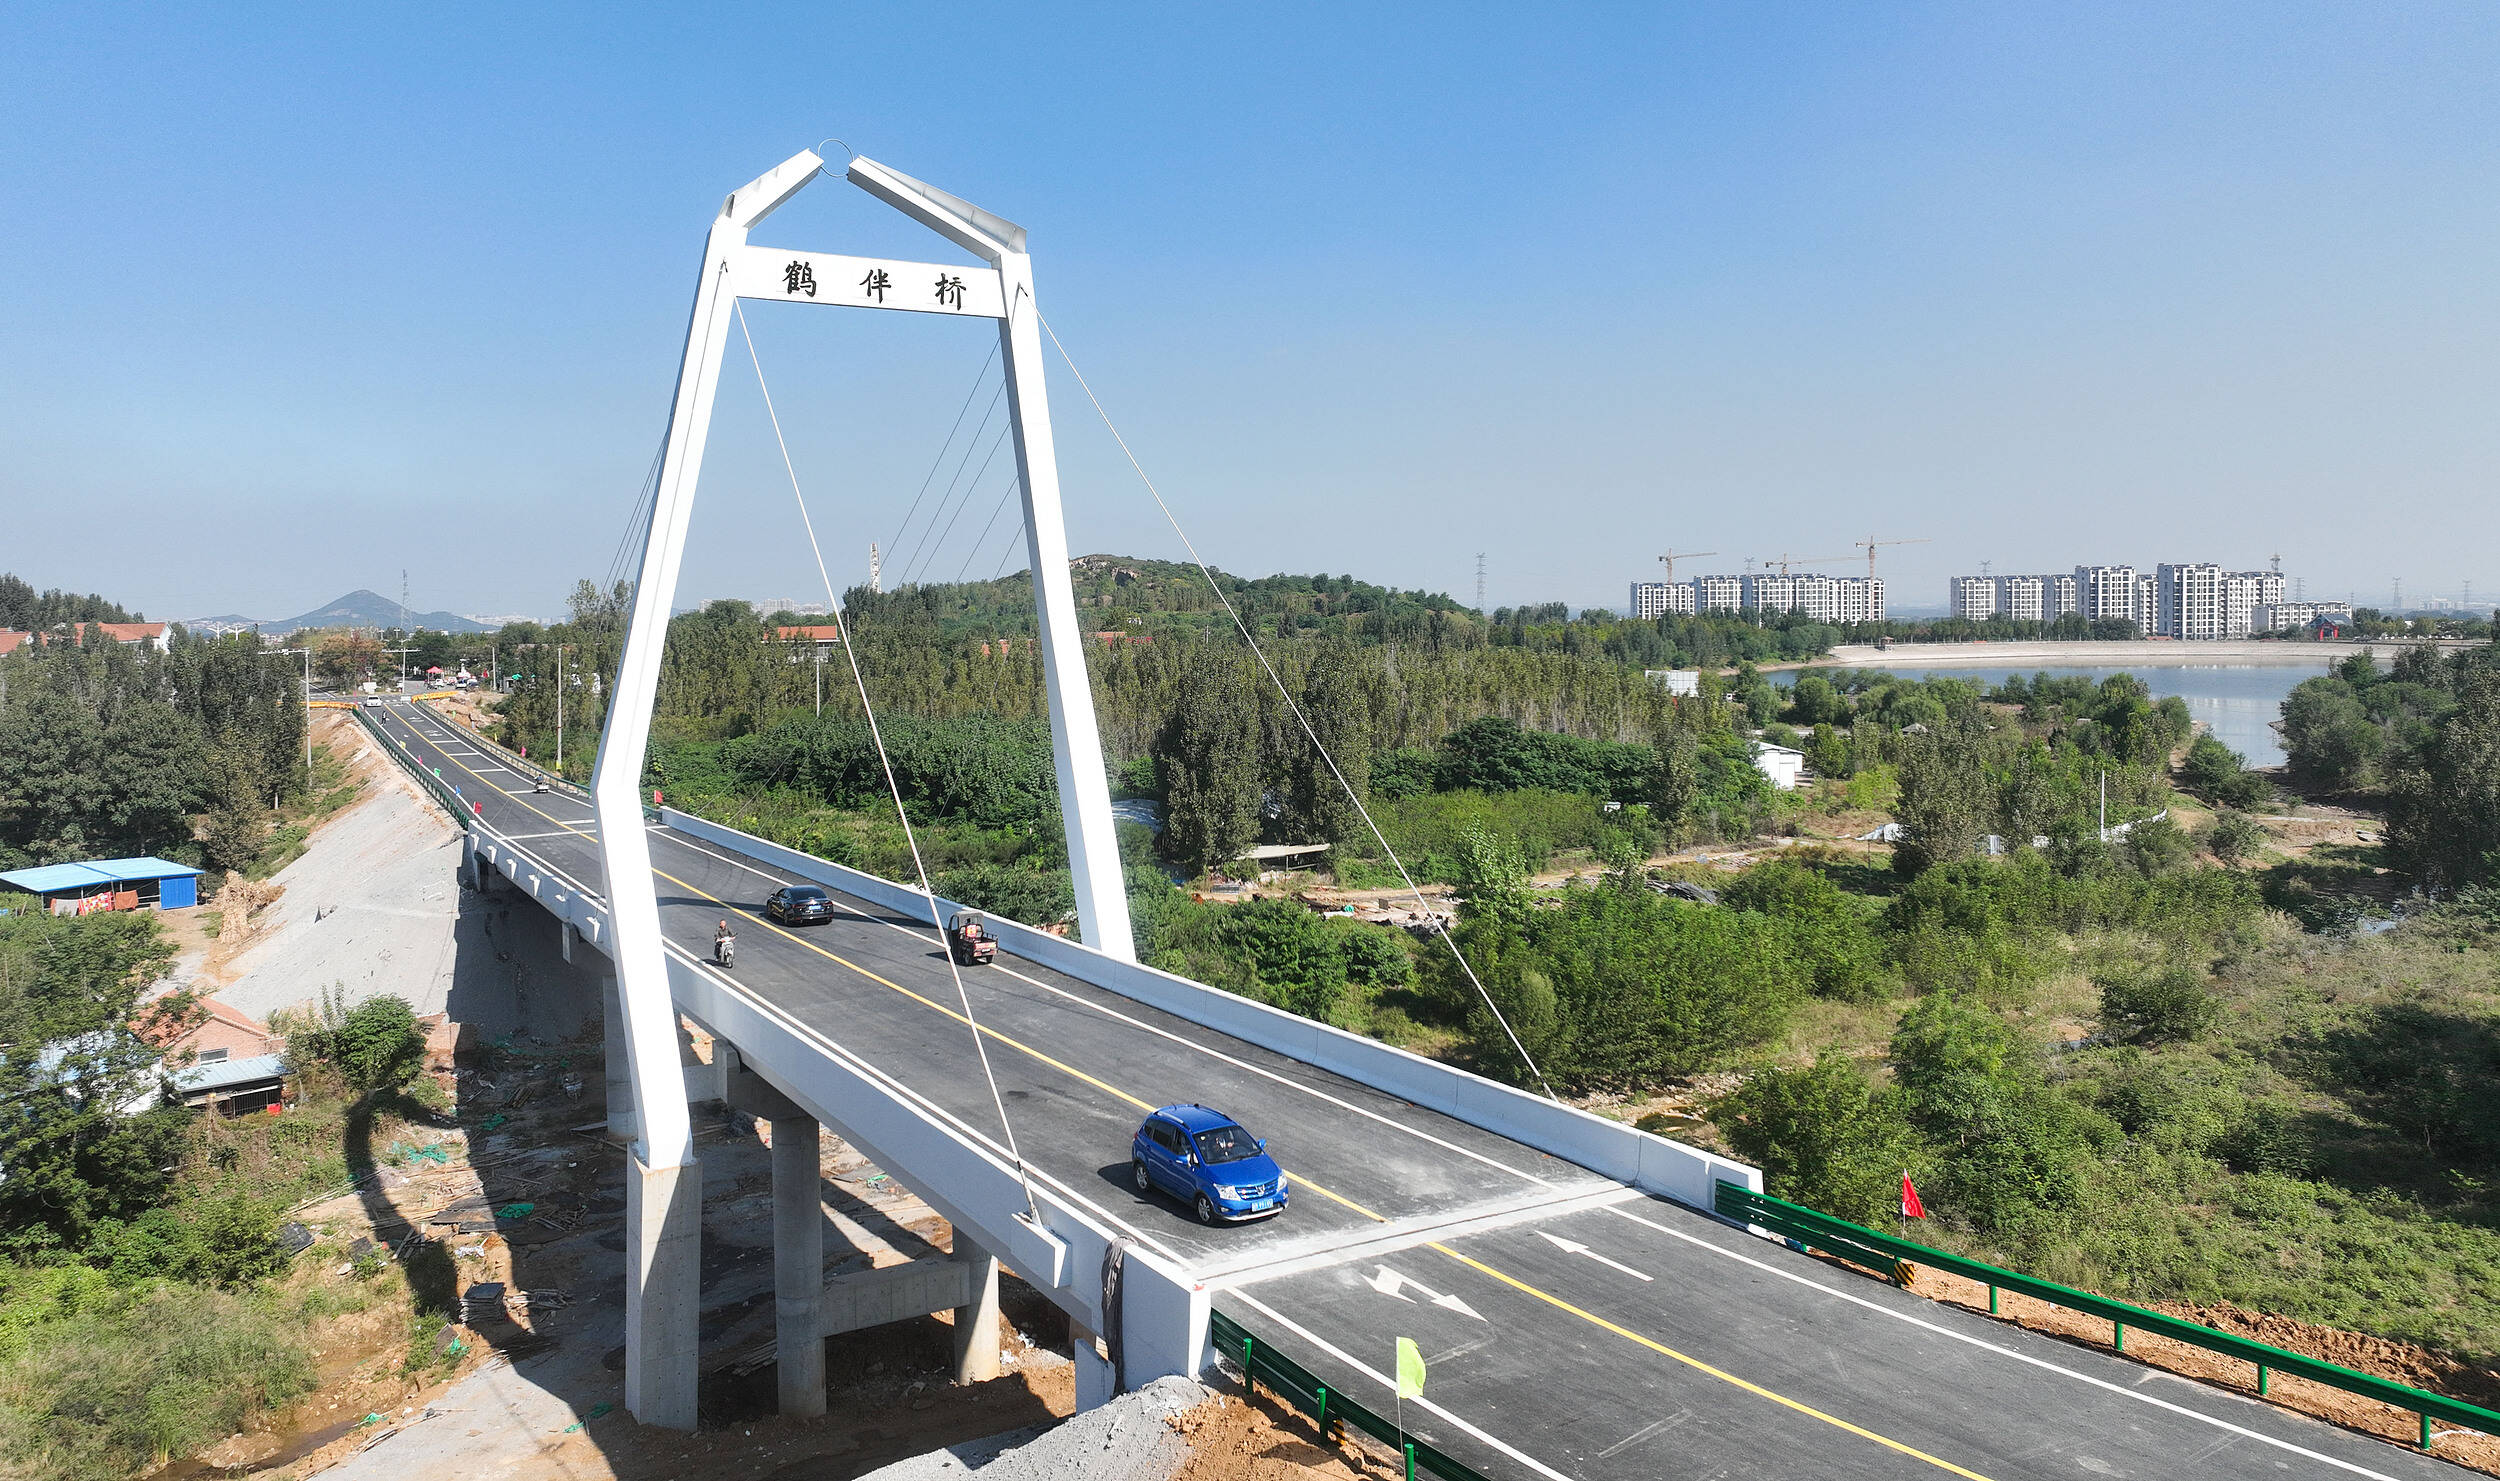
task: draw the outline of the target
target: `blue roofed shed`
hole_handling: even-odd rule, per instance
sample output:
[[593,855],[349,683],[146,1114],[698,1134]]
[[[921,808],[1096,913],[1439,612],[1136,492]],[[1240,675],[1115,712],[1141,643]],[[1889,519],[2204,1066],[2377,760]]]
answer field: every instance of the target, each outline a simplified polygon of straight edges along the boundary
[[0,873],[0,885],[42,897],[47,910],[55,914],[82,914],[114,909],[181,908],[197,904],[198,869],[152,856],[53,865]]

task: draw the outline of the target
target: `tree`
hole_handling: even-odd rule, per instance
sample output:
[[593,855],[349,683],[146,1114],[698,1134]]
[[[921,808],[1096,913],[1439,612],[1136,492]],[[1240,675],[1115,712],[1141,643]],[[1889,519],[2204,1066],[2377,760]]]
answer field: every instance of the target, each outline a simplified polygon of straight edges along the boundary
[[2244,809],[2271,800],[2273,787],[2263,776],[2246,770],[2245,759],[2208,733],[2194,738],[2182,767],[2182,778],[2200,795],[2217,805]]
[[157,1051],[128,1030],[140,993],[174,955],[152,916],[129,912],[63,918],[26,912],[0,918],[0,1103],[8,1107],[0,1132],[0,1240],[22,1254],[49,1249],[78,1250],[107,1221],[132,1219],[160,1197],[189,1113],[177,1106],[124,1115],[124,1107],[143,1100],[155,1084]]
[[1335,763],[1334,772],[1305,736],[1299,746],[1292,782],[1292,816],[1300,841],[1341,844],[1367,835],[1357,803],[1368,791],[1371,770],[1370,721],[1360,666],[1351,647],[1339,639],[1322,643],[1301,686],[1300,707],[1319,745]]
[[2374,774],[2375,764],[2385,748],[2386,736],[2363,707],[2349,682],[2340,678],[2310,678],[2295,687],[2282,706],[2282,731],[2288,764],[2295,772],[2328,785],[2348,788],[2364,785]]
[[1894,851],[1894,868],[1912,878],[1935,865],[1970,856],[1987,830],[1990,808],[1987,781],[1975,741],[1954,729],[1902,737],[1896,765],[1900,794],[1894,811],[1905,835]]
[[1712,1108],[1711,1116],[1738,1153],[1763,1168],[1770,1193],[1861,1224],[1878,1224],[1894,1212],[1900,1177],[1920,1159],[1917,1139],[1906,1121],[1899,1092],[1878,1090],[1864,1070],[1844,1055],[1826,1050],[1808,1069],[1762,1069]]
[[1786,860],[1775,860],[1748,870],[1722,892],[1722,904],[1731,908],[1758,912],[1780,922],[1788,933],[1790,952],[1808,973],[1816,996],[1852,1001],[1870,1001],[1883,997],[1887,984],[1882,951],[1864,906],[1820,873]]
[[1258,840],[1260,795],[1255,715],[1242,662],[1237,656],[1206,645],[1192,645],[1180,671],[1171,714],[1155,752],[1167,789],[1165,845],[1175,859],[1193,871],[1204,872],[1238,856]]
[[35,861],[47,863],[92,856],[90,847],[111,828],[107,814],[110,792],[105,770],[102,729],[90,707],[48,685],[38,685],[0,714],[0,839]]
[[110,794],[105,817],[115,850],[130,855],[163,853],[189,841],[189,816],[200,804],[205,783],[204,741],[195,725],[168,705],[150,702],[129,705],[104,729],[103,748],[109,759]]
[[2430,889],[2443,892],[2500,879],[2500,671],[2484,663],[2463,667],[2456,681],[2457,703],[2420,745],[2418,763],[2401,774],[2388,800],[2389,833],[2395,851]]
[[1891,1060],[1912,1121],[1943,1148],[1936,1204],[1995,1234],[2013,1234],[2080,1201],[2095,1127],[2089,1113],[2045,1085],[2038,1052],[2001,1018],[1954,993],[1931,993],[1904,1015],[1891,1043]]

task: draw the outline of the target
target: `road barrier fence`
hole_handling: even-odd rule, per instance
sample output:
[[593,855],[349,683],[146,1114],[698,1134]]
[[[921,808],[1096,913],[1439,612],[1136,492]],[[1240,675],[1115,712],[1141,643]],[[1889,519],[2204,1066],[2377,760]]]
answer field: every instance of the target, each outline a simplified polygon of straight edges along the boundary
[[389,753],[395,755],[404,771],[418,782],[437,802],[448,810],[466,826],[473,813],[467,802],[448,781],[416,758],[399,740],[388,733],[373,713],[360,706],[356,710],[356,718],[370,736]]
[[1906,1284],[1911,1272],[1902,1266],[1924,1264],[1989,1286],[1990,1313],[1998,1312],[2000,1291],[2012,1292],[2112,1322],[2113,1349],[2124,1353],[2128,1329],[2151,1333],[2254,1364],[2258,1394],[2267,1395],[2272,1374],[2285,1373],[2412,1412],[2419,1418],[2419,1447],[2430,1449],[2434,1418],[2483,1434],[2500,1435],[2500,1412],[2209,1327],[2197,1322],[1998,1267],[1865,1227],[1723,1180],[1717,1184],[1716,1213],[1733,1221],[1758,1227],[1802,1247],[1825,1252]]
[[1399,1428],[1395,1423],[1321,1382],[1315,1375],[1218,1310],[1210,1318],[1210,1343],[1218,1352],[1242,1365],[1246,1388],[1255,1393],[1262,1385],[1314,1419],[1324,1439],[1333,1442],[1340,1426],[1350,1426],[1373,1436],[1401,1456],[1408,1481],[1419,1476],[1433,1476],[1448,1481],[1487,1481],[1480,1473]]

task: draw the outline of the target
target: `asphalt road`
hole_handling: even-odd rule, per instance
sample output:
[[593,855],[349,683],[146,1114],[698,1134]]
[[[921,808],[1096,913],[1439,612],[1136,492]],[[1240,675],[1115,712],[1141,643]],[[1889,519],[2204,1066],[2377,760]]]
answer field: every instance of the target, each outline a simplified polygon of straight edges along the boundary
[[[1394,1338],[1415,1337],[1431,1369],[1425,1397],[1404,1406],[1411,1429],[1492,1476],[1727,1477],[2457,1477],[2441,1462],[2208,1386],[1931,1303],[1815,1261],[1507,1140],[1005,954],[965,975],[1021,1148],[1037,1176],[1216,1287],[1219,1307],[1386,1413]],[[651,828],[664,934],[699,956],[724,915],[739,926],[738,983],[907,1081],[971,1132],[999,1143],[997,1119],[930,927],[846,896],[833,923],[793,930],[763,920],[761,901],[787,878],[701,841]],[[1144,1110],[1177,1100],[1216,1106],[1266,1138],[1296,1187],[1294,1206],[1275,1220],[1207,1230],[1171,1199],[1137,1196],[1127,1184],[1129,1139]],[[589,803],[567,792],[532,793],[530,778],[429,711],[393,700],[383,723],[480,806],[486,824],[590,890],[601,880]]]

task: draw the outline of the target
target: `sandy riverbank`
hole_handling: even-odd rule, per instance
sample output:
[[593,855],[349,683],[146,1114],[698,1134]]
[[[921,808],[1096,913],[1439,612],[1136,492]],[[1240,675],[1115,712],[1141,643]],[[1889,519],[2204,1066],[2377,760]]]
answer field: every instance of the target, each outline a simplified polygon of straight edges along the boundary
[[[1945,643],[1898,643],[1885,650],[1869,644],[1840,645],[1813,666],[1907,670],[1962,665],[1978,667],[2181,667],[2217,665],[2285,665],[2320,669],[2355,652],[2373,651],[2387,658],[2406,644],[2390,641],[2373,643],[2246,640],[2199,642],[2139,640],[2135,641],[2021,641]],[[2443,650],[2479,645],[2444,642]]]

